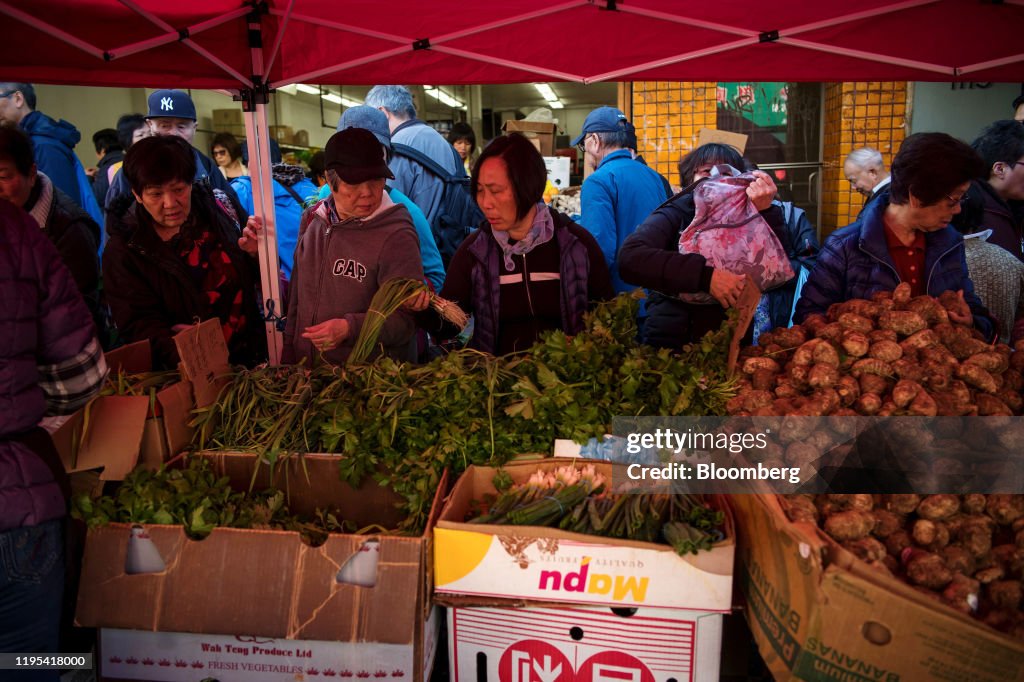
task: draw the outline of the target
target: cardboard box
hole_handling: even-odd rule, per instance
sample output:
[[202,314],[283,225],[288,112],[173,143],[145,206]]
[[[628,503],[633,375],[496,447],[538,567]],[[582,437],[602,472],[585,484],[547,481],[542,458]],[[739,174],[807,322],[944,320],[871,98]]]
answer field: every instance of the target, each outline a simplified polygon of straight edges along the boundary
[[283,680],[324,678],[398,680],[428,679],[434,663],[443,609],[433,608],[425,625],[425,655],[422,660],[416,660],[412,646],[395,644],[278,639],[238,635],[204,635],[109,629],[101,629],[99,640],[99,669],[104,678],[164,681],[201,680],[214,677],[220,682],[279,682]]
[[[240,633],[259,638],[386,644],[412,647],[416,661],[424,661],[430,584],[430,523],[421,537],[332,534],[319,548],[306,545],[296,531],[215,528],[203,541],[189,540],[181,526],[146,525],[147,538],[133,538],[130,524],[113,524],[88,530],[75,621],[79,626],[178,633],[210,634]],[[256,490],[272,485],[288,492],[292,512],[309,516],[319,508],[336,508],[341,516],[363,527],[374,523],[394,528],[400,521],[396,493],[369,480],[356,490],[339,480],[336,455],[308,455],[280,460],[272,477],[266,463],[256,477]],[[235,489],[248,489],[258,457],[249,453],[215,453],[196,455],[210,458],[218,475],[228,476]],[[155,572],[128,572],[129,561],[137,571],[139,556],[149,559],[154,551],[159,557]],[[435,520],[448,485],[447,474],[443,475],[429,519]],[[364,570],[367,552],[376,552],[376,570]]]
[[556,123],[508,120],[503,123],[502,129],[505,133],[518,132],[522,133],[533,142],[543,156],[553,156],[555,147]]
[[242,126],[244,130],[244,117],[242,109],[215,109],[211,111],[213,125],[216,130],[222,130],[224,126]]
[[943,680],[947,682],[1001,682],[1024,679],[1024,645],[927,597],[900,581],[881,575],[831,541],[813,525],[789,523],[776,496],[737,495],[730,498],[737,521],[739,540],[738,583],[747,600],[746,617],[763,659],[777,679],[908,682],[919,680]]
[[[496,469],[472,466],[460,478],[444,508],[434,533],[434,585],[437,593],[493,598],[521,599],[545,603],[558,602],[622,606],[652,606],[728,613],[731,608],[733,562],[735,549],[731,518],[727,515],[727,537],[710,551],[681,558],[668,545],[612,539],[563,531],[547,527],[470,524],[464,522],[472,502],[494,491],[492,482]],[[513,463],[503,467],[516,482],[525,481],[537,468],[552,469],[577,460],[551,459],[540,462]],[[593,462],[599,471],[610,477],[613,466],[607,462]]]
[[304,130],[299,130],[294,132],[293,140],[294,144],[300,146],[309,146],[309,135],[308,131]]
[[215,133],[229,133],[234,136],[237,140],[242,141],[247,137],[246,129],[243,124],[214,124],[213,128]]
[[[53,434],[54,443],[69,473],[102,468],[101,480],[121,480],[140,463],[155,468],[164,462],[169,456],[185,449],[192,440],[192,430],[188,425],[193,402],[191,387],[186,380],[164,387],[155,393],[155,410],[151,408],[150,396],[101,396],[73,415]],[[119,373],[136,374],[152,371],[152,357],[149,341],[142,341],[119,348],[106,354],[106,359],[112,378]]]
[[636,609],[615,609],[588,607],[554,609],[462,608],[449,609],[448,617],[450,678],[452,682],[556,680],[663,682],[670,680],[686,680],[696,682],[716,682],[719,678],[723,615],[715,613],[644,608]]
[[560,190],[570,185],[570,158],[562,156],[545,156],[544,158],[548,179],[556,188]]
[[272,125],[269,128],[270,137],[276,140],[280,143],[290,144],[293,143],[294,133],[290,126]]
[[706,128],[701,128],[698,133],[698,146],[710,143],[718,143],[733,147],[742,155],[748,140],[748,135]]

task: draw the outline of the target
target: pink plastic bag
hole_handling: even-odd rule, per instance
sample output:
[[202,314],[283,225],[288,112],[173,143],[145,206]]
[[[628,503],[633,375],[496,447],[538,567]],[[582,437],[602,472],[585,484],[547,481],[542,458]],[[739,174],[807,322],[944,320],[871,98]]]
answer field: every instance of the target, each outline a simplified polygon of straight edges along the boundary
[[[707,264],[734,274],[749,275],[760,290],[765,291],[789,281],[795,275],[783,246],[771,228],[753,205],[746,193],[746,189],[755,179],[752,173],[741,173],[727,164],[715,167],[712,177],[695,184],[693,191],[696,208],[695,219],[680,233],[679,253],[695,253],[705,256]],[[714,304],[718,301],[708,293],[680,294],[680,298],[688,302]]]

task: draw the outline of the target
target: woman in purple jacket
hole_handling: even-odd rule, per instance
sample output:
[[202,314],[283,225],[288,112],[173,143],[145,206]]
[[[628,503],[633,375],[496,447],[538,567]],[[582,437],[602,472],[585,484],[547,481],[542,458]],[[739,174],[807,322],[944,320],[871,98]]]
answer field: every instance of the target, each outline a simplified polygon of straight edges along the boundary
[[[28,215],[5,200],[0,200],[0,301],[0,329],[6,330],[0,337],[0,558],[0,652],[57,653],[64,575],[62,520],[66,514],[69,489],[63,467],[48,434],[37,426],[45,415],[69,414],[85,404],[100,388],[107,369],[90,314],[54,246]],[[58,680],[59,671],[5,671],[3,680]]]

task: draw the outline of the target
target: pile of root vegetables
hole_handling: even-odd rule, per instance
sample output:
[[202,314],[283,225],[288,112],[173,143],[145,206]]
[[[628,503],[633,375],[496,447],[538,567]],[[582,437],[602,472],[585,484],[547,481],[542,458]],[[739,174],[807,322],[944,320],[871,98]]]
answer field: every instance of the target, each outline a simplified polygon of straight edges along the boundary
[[999,494],[935,495],[900,494],[884,495],[857,494],[788,495],[781,500],[791,521],[815,523],[842,546],[877,569],[904,581],[943,604],[970,615],[1017,639],[1024,640],[1024,613],[1022,607],[1022,582],[1024,578],[1024,495]]
[[855,299],[831,306],[826,315],[812,314],[799,325],[774,330],[761,335],[756,346],[745,348],[740,355],[741,379],[737,395],[726,405],[729,415],[776,416],[911,416],[1009,416],[1021,413],[1024,403],[1020,392],[1024,382],[1024,352],[1016,352],[1005,344],[988,344],[974,328],[951,322],[948,312],[961,304],[957,292],[946,292],[937,299],[929,296],[911,297],[910,284],[901,284],[892,292],[878,292],[871,300]]

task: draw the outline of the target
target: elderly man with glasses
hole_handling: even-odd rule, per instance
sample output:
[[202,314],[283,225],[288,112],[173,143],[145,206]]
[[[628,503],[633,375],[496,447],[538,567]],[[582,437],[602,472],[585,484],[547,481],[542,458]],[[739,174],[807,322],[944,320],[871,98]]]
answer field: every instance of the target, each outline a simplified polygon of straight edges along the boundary
[[944,133],[919,133],[906,138],[892,163],[890,189],[871,203],[856,222],[833,233],[824,244],[816,265],[804,287],[793,320],[799,324],[813,313],[826,314],[830,305],[856,298],[868,299],[876,292],[895,289],[901,283],[909,283],[912,296],[929,295],[937,297],[948,291],[957,293],[956,304],[947,306],[950,321],[955,324],[976,327],[988,341],[994,337],[996,325],[975,292],[968,274],[962,235],[949,224],[958,212],[971,180],[983,171],[983,162],[970,146]]

